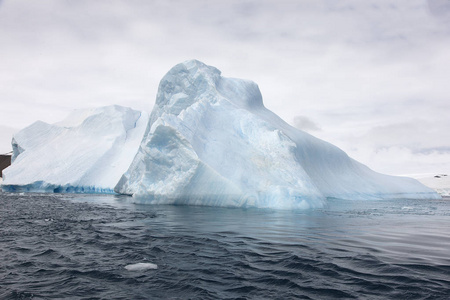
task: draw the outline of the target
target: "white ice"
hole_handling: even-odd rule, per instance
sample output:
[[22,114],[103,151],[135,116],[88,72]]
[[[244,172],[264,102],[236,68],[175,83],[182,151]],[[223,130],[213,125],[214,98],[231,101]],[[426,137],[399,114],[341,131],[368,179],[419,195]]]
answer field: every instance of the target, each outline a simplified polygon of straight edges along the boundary
[[424,173],[422,174],[410,174],[409,176],[416,179],[423,184],[433,189],[438,193],[443,196],[450,196],[450,178],[449,173]]
[[424,198],[440,198],[438,194],[413,179],[379,174],[350,158],[338,148],[290,126],[276,115],[264,107],[258,86],[251,81],[222,77],[220,71],[195,60],[176,65],[161,80],[155,105],[151,114],[145,135],[138,152],[130,167],[121,179],[115,189],[117,193],[129,194],[149,203],[247,207],[251,206],[288,209],[321,207],[328,197],[352,199]]
[[122,175],[128,168],[136,153],[143,136],[149,118],[146,113],[119,106],[109,106],[100,108],[76,111],[63,121],[55,124],[48,124],[40,121],[36,122],[14,135],[12,165],[3,171],[4,179],[2,187],[4,191],[62,192],[113,193],[113,189]]
[[126,265],[124,268],[129,271],[143,271],[152,269],[156,269],[159,267],[155,264],[151,263],[136,263],[134,264]]

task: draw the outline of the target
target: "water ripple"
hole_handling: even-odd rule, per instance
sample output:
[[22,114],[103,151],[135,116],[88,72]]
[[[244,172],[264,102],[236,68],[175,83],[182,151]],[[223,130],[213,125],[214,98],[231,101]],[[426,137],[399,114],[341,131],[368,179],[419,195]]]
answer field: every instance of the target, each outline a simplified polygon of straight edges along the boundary
[[[36,194],[24,195],[0,193],[0,299],[39,299],[60,298],[83,299],[147,299],[151,298],[174,299],[381,299],[446,299],[450,293],[450,238],[446,230],[450,227],[450,201],[435,201],[430,204],[406,199],[394,202],[352,202],[336,203],[325,209],[302,212],[286,212],[213,208],[165,206],[146,206],[129,204],[129,198],[109,196],[45,195]],[[159,268],[129,271],[124,267],[139,263],[157,264]]]

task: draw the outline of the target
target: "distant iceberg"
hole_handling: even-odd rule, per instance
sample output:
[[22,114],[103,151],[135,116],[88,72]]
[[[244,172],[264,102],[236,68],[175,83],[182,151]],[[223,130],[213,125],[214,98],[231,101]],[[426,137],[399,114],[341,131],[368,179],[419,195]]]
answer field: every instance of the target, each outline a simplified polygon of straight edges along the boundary
[[412,174],[408,175],[408,176],[416,179],[423,184],[433,189],[439,194],[446,197],[450,197],[450,176],[447,174],[437,173],[439,174],[433,173],[424,173],[422,174]]
[[113,188],[130,165],[136,153],[145,131],[148,120],[148,114],[120,106],[110,106],[101,108],[76,111],[63,121],[55,124],[49,124],[38,121],[14,135],[12,143],[13,148],[12,165],[3,170],[3,191],[60,192],[97,193],[113,193]]
[[222,77],[219,70],[195,60],[191,60],[177,65],[168,72],[161,81],[156,100],[142,143],[129,169],[122,177],[114,190],[118,193],[132,195],[144,202],[158,204],[174,204],[295,209],[300,208],[321,207],[328,197],[352,199],[441,198],[438,194],[411,178],[389,176],[377,173],[347,156],[342,150],[289,125],[272,112],[264,107],[258,86],[251,81]]

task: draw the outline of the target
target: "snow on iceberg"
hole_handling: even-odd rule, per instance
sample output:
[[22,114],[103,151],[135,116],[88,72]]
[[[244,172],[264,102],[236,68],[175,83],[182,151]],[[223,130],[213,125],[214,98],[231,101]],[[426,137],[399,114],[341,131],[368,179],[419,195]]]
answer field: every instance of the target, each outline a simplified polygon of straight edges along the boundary
[[118,193],[133,195],[144,202],[159,204],[180,204],[222,206],[282,208],[305,208],[322,206],[327,197],[355,199],[420,198],[440,198],[435,192],[413,179],[379,174],[350,158],[340,149],[291,126],[264,107],[258,86],[250,81],[222,77],[219,70],[195,60],[191,60],[177,65],[168,72],[160,83],[156,101],[142,142],[134,160],[115,188]]
[[51,124],[38,121],[14,135],[12,143],[13,147],[12,165],[3,171],[4,178],[2,191],[62,192],[113,193],[113,188],[130,165],[136,153],[145,131],[148,120],[148,114],[128,108],[117,106],[110,106],[95,109],[79,110],[74,112],[62,122]]

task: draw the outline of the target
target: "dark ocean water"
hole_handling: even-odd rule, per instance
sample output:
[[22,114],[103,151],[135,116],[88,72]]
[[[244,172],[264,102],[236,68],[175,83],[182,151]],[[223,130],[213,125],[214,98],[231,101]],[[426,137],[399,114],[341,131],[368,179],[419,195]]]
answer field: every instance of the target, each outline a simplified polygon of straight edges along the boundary
[[[0,193],[0,299],[337,299],[450,299],[450,199],[427,201],[410,200],[380,201],[353,201],[331,200],[327,208],[296,212],[250,209],[141,205],[129,203],[133,198],[115,196],[20,194]],[[128,271],[125,266],[143,262],[158,264],[156,270]]]

